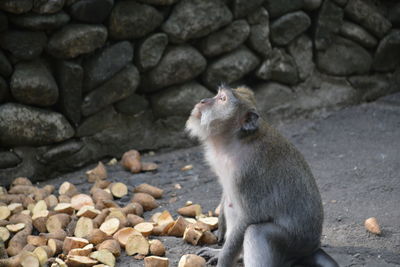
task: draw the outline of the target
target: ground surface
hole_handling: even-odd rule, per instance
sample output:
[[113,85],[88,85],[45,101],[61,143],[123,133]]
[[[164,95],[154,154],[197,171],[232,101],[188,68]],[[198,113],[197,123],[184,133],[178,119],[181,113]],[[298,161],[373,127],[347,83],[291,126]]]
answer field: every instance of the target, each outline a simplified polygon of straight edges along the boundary
[[[310,164],[321,191],[325,209],[325,221],[322,242],[326,250],[339,262],[340,266],[358,266],[383,267],[400,266],[400,94],[398,94],[383,98],[376,102],[348,108],[318,119],[296,121],[278,127],[284,135],[294,143],[305,156]],[[167,209],[176,216],[176,210],[189,200],[202,205],[205,211],[214,209],[218,203],[221,190],[214,176],[204,163],[201,149],[197,147],[145,157],[147,160],[159,163],[159,172],[133,175],[125,171],[119,166],[107,166],[110,179],[114,181],[122,181],[132,186],[145,182],[165,189],[165,197],[161,199],[159,208],[144,215],[147,219],[155,212]],[[170,266],[176,266],[181,255],[195,252],[198,248],[184,243],[181,239],[170,237],[159,237],[167,247],[167,256],[170,260]],[[84,172],[93,165],[83,170],[59,177],[49,181],[57,186],[67,180],[79,185],[82,191],[89,189]],[[373,216],[377,217],[383,229],[383,234],[379,237],[366,233],[363,224],[364,220]],[[118,266],[143,266],[143,262],[127,256],[123,256],[118,259]],[[186,164],[191,164],[195,167],[189,171],[183,172],[179,169]],[[183,187],[179,190],[173,187],[178,183]],[[121,200],[122,202],[129,201],[128,197]],[[170,203],[175,197],[178,201]]]

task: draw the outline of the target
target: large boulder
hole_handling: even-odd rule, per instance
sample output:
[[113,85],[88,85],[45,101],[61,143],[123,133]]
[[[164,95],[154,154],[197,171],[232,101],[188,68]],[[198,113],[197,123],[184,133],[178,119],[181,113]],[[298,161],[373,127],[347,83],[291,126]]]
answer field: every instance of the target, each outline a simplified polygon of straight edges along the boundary
[[186,45],[180,45],[178,46],[168,47],[158,65],[147,73],[143,81],[144,83],[142,88],[146,92],[153,92],[163,87],[171,86],[172,85],[186,82],[194,78],[204,71],[206,64],[205,58],[193,47]]
[[252,71],[259,65],[260,61],[255,54],[245,47],[241,47],[236,50],[219,58],[208,66],[203,76],[203,80],[209,87],[214,89],[218,87],[222,83],[226,83],[228,84],[239,80],[247,74]]
[[147,4],[154,5],[167,6],[171,5],[175,3],[180,0],[139,0],[139,2],[142,2]]
[[375,8],[369,5],[366,1],[362,0],[349,0],[345,8],[345,12],[347,16],[364,27],[376,36],[382,38],[390,29],[392,25],[391,25],[390,21],[386,19],[384,15],[383,15]]
[[392,87],[391,89],[390,82],[391,78],[384,74],[376,74],[372,75],[360,75],[349,77],[348,80],[350,83],[358,92],[362,101],[373,101],[380,97],[388,94],[393,92]]
[[317,65],[320,70],[329,74],[334,75],[342,75],[361,74],[366,73],[370,70],[372,62],[372,58],[368,51],[356,43],[338,36],[332,44],[324,51],[317,51]]
[[42,32],[24,31],[11,30],[0,34],[0,46],[4,49],[10,51],[12,55],[19,59],[25,60],[29,60],[37,58],[42,52],[47,43],[47,39],[46,34]]
[[271,53],[272,48],[269,37],[270,36],[269,17],[268,11],[264,8],[261,8],[256,11],[248,16],[247,20],[250,25],[250,34],[248,40],[248,44],[252,49],[260,54],[264,57],[266,57]]
[[211,57],[228,52],[233,50],[240,46],[247,38],[250,32],[250,28],[246,20],[236,20],[238,21],[233,21],[230,25],[216,32],[212,33],[203,39],[200,44],[201,50],[204,55],[208,57]]
[[264,4],[272,18],[276,18],[285,14],[302,9],[302,8],[304,4],[304,0],[266,0]]
[[73,24],[69,24],[59,30],[52,35],[49,41],[48,46],[48,52],[55,57],[60,58],[74,58],[80,55],[92,52],[96,49],[103,46],[107,38],[107,30],[104,26],[100,25]]
[[88,116],[97,112],[108,106],[125,98],[134,93],[140,81],[139,73],[135,66],[131,65],[127,65],[129,66],[122,70],[118,73],[111,79],[106,82],[99,87],[92,91],[84,97],[81,110],[84,116]]
[[388,12],[388,18],[391,23],[395,26],[399,27],[400,25],[400,1],[392,6],[391,7]]
[[271,25],[271,38],[274,43],[278,45],[286,45],[292,41],[295,38],[308,29],[311,24],[311,20],[307,14],[302,11],[298,11],[291,13],[287,14],[275,20]]
[[50,14],[55,13],[59,11],[63,8],[65,1],[66,0],[34,0],[33,2],[33,6],[32,10],[37,13],[42,14]]
[[212,97],[212,93],[203,86],[195,82],[191,82],[172,87],[155,94],[151,96],[152,109],[156,117],[160,117],[179,116],[188,117],[195,104],[204,98]]
[[299,78],[303,80],[307,79],[312,73],[314,69],[313,52],[313,47],[312,40],[308,36],[303,34],[291,42],[288,47],[289,54],[291,55],[295,62],[297,67]]
[[59,93],[57,85],[52,75],[47,67],[40,61],[31,61],[29,62],[21,62],[16,64],[14,73],[12,74],[10,85],[12,94],[16,100],[22,103],[43,106],[51,106],[57,102]]
[[69,8],[69,12],[74,19],[82,22],[93,23],[101,23],[107,18],[111,11],[114,4],[114,0],[80,0],[73,4]]
[[61,111],[72,124],[76,127],[80,122],[81,118],[81,114],[80,110],[82,102],[82,91],[83,69],[79,64],[71,61],[61,61],[57,63],[56,73],[56,77],[59,88],[59,95],[60,93],[58,104]]
[[400,65],[400,30],[396,29],[397,30],[393,30],[381,40],[378,47],[374,57],[373,68],[378,71],[389,71],[393,70]]
[[269,57],[264,61],[256,72],[256,76],[260,78],[260,79],[269,80],[291,85],[298,83],[298,73],[295,62],[291,56],[286,53],[283,49],[274,48],[271,53]]
[[5,81],[3,77],[0,76],[0,103],[6,102],[5,101],[9,94],[9,90],[7,82]]
[[231,3],[233,13],[235,18],[240,18],[245,16],[251,13],[260,7],[264,1],[265,0],[254,0],[250,1],[246,0],[233,0]]
[[144,71],[148,70],[156,66],[159,62],[163,54],[168,43],[168,38],[167,34],[163,33],[156,33],[146,38],[135,47],[135,57],[134,57],[136,65],[138,66],[139,70]]
[[18,155],[10,151],[0,151],[0,169],[3,169],[13,167],[17,165],[22,161],[21,158],[18,157]]
[[324,1],[318,14],[315,32],[315,45],[316,49],[321,50],[325,49],[332,43],[335,38],[336,34],[340,31],[342,23],[343,23],[344,12],[342,8],[336,4],[331,0],[324,0]]
[[162,25],[162,29],[169,35],[171,41],[176,42],[183,42],[188,40],[205,36],[214,31],[230,23],[233,17],[231,12],[222,0],[180,0],[174,7],[167,21]]
[[8,17],[3,13],[5,12],[0,11],[0,32],[2,32],[8,29]]
[[257,107],[263,117],[267,120],[269,114],[274,112],[274,110],[278,110],[281,108],[287,107],[290,103],[295,97],[295,95],[291,88],[286,85],[274,82],[269,82],[263,83],[257,85],[254,89],[257,105]]
[[70,16],[62,11],[54,14],[42,15],[31,12],[24,14],[20,15],[16,15],[10,16],[10,21],[14,24],[22,28],[35,31],[48,30],[53,30],[62,27],[70,21]]
[[12,72],[12,67],[9,61],[1,49],[0,51],[0,75],[5,76],[3,77],[8,77]]
[[68,122],[61,114],[51,111],[15,103],[8,103],[6,104],[0,105],[0,144],[5,147],[20,146],[33,146],[57,143],[70,138],[74,135],[74,131],[72,127]]
[[143,37],[153,31],[161,24],[163,20],[163,16],[158,10],[151,6],[144,4],[138,3],[134,1],[120,1],[115,4],[112,10],[111,14],[109,18],[109,32],[111,38],[120,40],[127,39],[133,39]]
[[1,1],[0,2],[0,9],[6,11],[10,13],[16,14],[20,14],[25,13],[31,10],[33,6],[33,0],[3,0]]
[[340,30],[340,34],[347,38],[356,42],[367,48],[374,48],[377,44],[377,39],[369,33],[363,28],[358,25],[351,22],[345,21],[344,21],[342,26]]
[[83,63],[84,73],[84,87],[83,89],[85,93],[95,88],[111,78],[118,72],[125,67],[128,63],[132,61],[133,55],[133,47],[129,41],[121,41],[110,46],[106,47],[99,51],[91,55],[85,59]]
[[134,93],[126,98],[114,104],[115,109],[119,112],[124,114],[131,115],[135,115],[146,110],[149,105],[149,103],[145,96],[136,94]]

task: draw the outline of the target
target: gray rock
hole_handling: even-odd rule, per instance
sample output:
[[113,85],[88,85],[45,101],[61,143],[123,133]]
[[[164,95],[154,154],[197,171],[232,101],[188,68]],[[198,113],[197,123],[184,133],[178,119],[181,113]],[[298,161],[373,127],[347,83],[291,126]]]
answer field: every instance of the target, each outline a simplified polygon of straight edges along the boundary
[[214,95],[204,87],[196,82],[190,82],[184,84],[172,87],[155,94],[151,96],[152,109],[156,117],[160,117],[179,116],[188,117],[194,105],[204,98],[208,98]]
[[5,12],[0,11],[0,32],[2,32],[8,29],[8,21],[7,16],[3,13]]
[[109,80],[85,96],[83,102],[81,110],[84,116],[88,116],[97,112],[109,105],[110,105],[123,99],[134,93],[140,81],[139,73],[135,66],[131,65],[120,71],[120,72],[113,76],[113,78]]
[[364,27],[377,37],[382,38],[390,29],[392,25],[377,9],[371,6],[366,2],[362,0],[349,0],[345,8],[345,12],[347,16]]
[[232,19],[232,14],[226,5],[220,0],[180,0],[174,7],[168,19],[162,26],[163,31],[169,35],[170,41],[177,42],[183,42],[188,40],[205,36],[214,31],[230,23]]
[[254,89],[256,99],[257,103],[257,107],[261,114],[264,118],[268,118],[270,113],[275,111],[286,107],[290,105],[290,102],[294,100],[295,95],[291,88],[285,85],[279,83],[271,82],[267,82],[269,83],[264,83],[257,85]]
[[110,106],[86,118],[77,129],[76,134],[77,137],[81,137],[90,136],[95,134],[116,124],[118,120],[118,115],[113,106]]
[[269,22],[269,14],[264,8],[260,8],[259,10],[248,16],[248,20],[251,25],[250,28],[250,34],[248,40],[248,44],[252,49],[260,54],[264,57],[266,57],[271,53],[272,47],[269,38],[270,33]]
[[119,112],[124,114],[131,115],[135,115],[146,110],[149,105],[149,103],[146,98],[143,95],[133,94],[126,98],[114,104],[115,109]]
[[390,86],[390,79],[388,75],[380,74],[375,74],[373,75],[362,75],[349,77],[348,79],[350,83],[358,92],[362,101],[373,101],[380,97],[388,94],[393,92]]
[[378,42],[376,38],[369,33],[364,29],[358,25],[347,21],[344,21],[342,26],[340,30],[340,34],[347,38],[356,42],[367,48],[374,48],[377,44]]
[[145,36],[156,29],[162,23],[163,17],[159,11],[153,7],[145,4],[141,4],[134,1],[120,1],[115,4],[112,10],[109,20],[109,33],[111,38],[120,40],[127,39],[131,39],[140,38]]
[[74,62],[68,61],[60,61],[57,65],[56,72],[56,76],[60,94],[58,104],[63,115],[76,127],[80,122],[81,118],[81,114],[80,110],[82,102],[82,90],[83,72],[83,68],[78,64]]
[[0,153],[0,169],[3,169],[13,167],[17,165],[22,161],[15,153],[8,151],[3,151],[1,152]]
[[62,27],[70,21],[70,18],[68,14],[62,11],[54,14],[42,15],[30,12],[22,15],[16,15],[10,16],[10,21],[14,24],[20,27],[30,30],[38,31],[43,30],[53,30]]
[[20,14],[25,13],[31,10],[33,6],[33,0],[4,0],[0,1],[0,9],[10,13],[16,14]]
[[144,71],[148,70],[156,66],[159,62],[161,58],[168,43],[168,36],[164,33],[156,33],[151,35],[138,44],[135,51],[135,57],[134,57],[136,65],[138,66],[139,70]]
[[330,0],[325,0],[322,5],[318,15],[315,33],[315,45],[316,49],[320,50],[324,50],[332,43],[335,38],[336,34],[340,31],[343,21],[344,13],[343,9]]
[[139,1],[147,4],[154,5],[166,6],[171,5],[179,1],[180,0],[139,0]]
[[78,56],[84,54],[92,52],[96,49],[103,46],[107,38],[107,30],[104,26],[100,25],[71,24],[70,24],[69,24],[59,30],[52,35],[49,41],[48,46],[48,52],[55,57],[60,58],[73,58]]
[[347,4],[348,0],[333,0],[334,2],[341,6],[345,6]]
[[111,11],[114,4],[114,0],[82,0],[70,5],[69,12],[74,19],[79,21],[91,23],[101,23],[107,18]]
[[143,81],[143,90],[146,92],[153,92],[163,87],[165,87],[186,82],[194,78],[204,71],[206,64],[206,60],[197,50],[190,46],[186,45],[180,45],[178,46],[168,47],[158,65],[147,73]]
[[0,144],[7,147],[14,146],[31,146],[51,144],[63,141],[70,138],[74,135],[74,131],[72,127],[68,122],[61,114],[51,111],[15,103],[7,103],[0,106],[0,132],[2,133],[0,136]]
[[248,37],[250,33],[250,27],[246,20],[236,20],[226,27],[216,32],[212,33],[203,39],[200,43],[201,52],[208,57],[213,57],[233,50],[240,46]]
[[264,1],[265,0],[256,0],[252,1],[244,0],[234,0],[231,2],[232,8],[232,10],[235,18],[240,18],[245,16],[255,11],[258,7],[259,9]]
[[37,58],[42,52],[46,44],[47,40],[45,33],[41,32],[19,31],[14,30],[10,30],[5,32],[0,35],[0,46],[4,49],[10,51],[12,55],[19,59],[25,60],[29,60]]
[[0,103],[4,102],[8,96],[9,94],[9,90],[7,82],[5,81],[3,77],[0,76]]
[[290,42],[295,38],[308,29],[311,24],[311,21],[308,15],[302,11],[298,11],[296,12],[290,13],[283,16],[274,21],[271,25],[271,37],[272,41],[278,45],[286,45]]
[[65,0],[33,0],[33,6],[32,10],[37,13],[42,14],[50,14],[59,12],[62,9],[64,5]]
[[388,20],[395,26],[399,27],[400,25],[400,2],[392,6],[388,11]]
[[288,13],[302,9],[304,2],[303,0],[266,0],[264,4],[268,11],[271,17],[272,18],[276,18],[285,14]]
[[304,7],[303,5],[304,10],[308,11],[312,11],[317,9],[321,6],[322,0],[304,0]]
[[381,40],[377,49],[374,57],[373,68],[378,71],[389,71],[393,70],[400,65],[400,30],[396,29],[391,31]]
[[261,7],[252,13],[247,16],[247,22],[251,25],[255,25],[264,23],[268,23],[269,25],[269,14],[267,10],[263,7]]
[[297,67],[298,73],[300,80],[304,80],[308,78],[312,73],[314,69],[313,52],[313,47],[312,40],[306,35],[301,35],[296,39],[289,44],[288,49],[289,53],[295,61]]
[[125,67],[128,63],[132,61],[133,55],[133,48],[129,41],[121,41],[103,49],[91,55],[85,59],[83,63],[84,73],[84,81],[83,83],[84,87],[83,89],[85,93],[95,88],[103,83],[108,80]]
[[15,65],[15,70],[11,78],[10,86],[11,92],[15,99],[22,103],[43,106],[51,106],[57,102],[59,93],[57,85],[52,75],[46,66],[40,61],[31,61],[29,62],[20,62]]
[[12,67],[10,63],[5,55],[1,49],[0,51],[0,75],[7,77],[12,73]]
[[79,150],[83,148],[83,142],[76,140],[68,140],[58,145],[52,146],[48,149],[41,155],[39,159],[42,163],[46,164],[48,163],[53,164],[57,163],[57,161],[65,162],[65,158],[72,156],[76,153],[80,151]]
[[321,51],[317,52],[317,65],[320,70],[329,74],[336,75],[340,75],[362,74],[367,72],[370,70],[372,62],[372,58],[370,54],[362,47],[356,43],[352,41],[342,38],[338,36],[330,47],[328,47],[325,51]]
[[294,59],[289,55],[282,49],[274,48],[271,53],[269,57],[264,61],[256,72],[256,76],[262,79],[266,80],[270,80],[286,84],[293,85],[298,83],[298,73]]
[[228,54],[223,56],[212,63],[208,66],[203,76],[204,81],[209,87],[214,89],[218,87],[221,83],[225,83],[229,84],[236,81],[240,80],[244,76],[252,71],[259,65],[260,61],[250,50],[245,47],[241,47],[236,50]]

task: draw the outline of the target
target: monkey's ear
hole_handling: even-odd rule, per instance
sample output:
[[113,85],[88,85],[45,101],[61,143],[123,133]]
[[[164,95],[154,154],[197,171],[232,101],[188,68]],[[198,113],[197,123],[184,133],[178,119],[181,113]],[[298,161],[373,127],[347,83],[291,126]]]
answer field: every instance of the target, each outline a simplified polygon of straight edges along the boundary
[[245,114],[241,128],[241,130],[245,131],[246,132],[250,132],[254,131],[258,129],[259,125],[258,118],[259,120],[259,114],[254,110],[250,110],[252,111],[249,111]]

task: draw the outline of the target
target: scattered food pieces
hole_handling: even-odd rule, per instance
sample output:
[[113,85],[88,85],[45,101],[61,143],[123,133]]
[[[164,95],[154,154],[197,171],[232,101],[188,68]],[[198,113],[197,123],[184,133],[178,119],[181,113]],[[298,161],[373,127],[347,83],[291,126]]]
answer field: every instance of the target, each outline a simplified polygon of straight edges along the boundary
[[365,220],[364,225],[366,229],[367,230],[372,233],[378,235],[382,234],[381,233],[381,230],[378,222],[376,218],[374,217],[372,217]]
[[147,267],[167,267],[169,266],[169,262],[168,258],[155,256],[144,257],[144,266]]
[[142,162],[141,165],[141,170],[144,171],[154,171],[158,169],[158,165],[156,163],[152,162]]
[[164,190],[161,189],[157,187],[144,183],[135,187],[134,190],[135,193],[146,193],[157,199],[161,198],[163,194]]
[[178,183],[174,185],[174,188],[179,190],[182,189],[182,186]]
[[121,161],[121,165],[127,170],[131,171],[133,173],[138,173],[140,172],[142,167],[141,164],[141,158],[140,153],[136,150],[129,150],[123,154]]
[[206,263],[205,259],[197,255],[193,254],[187,254],[182,256],[178,264],[178,267],[206,267]]
[[195,217],[200,215],[201,213],[202,215],[202,209],[200,205],[198,204],[193,204],[195,205],[191,205],[183,207],[177,210],[178,213],[183,216],[191,217]]
[[193,165],[186,165],[180,169],[182,170],[180,171],[187,171],[193,169]]
[[115,158],[112,158],[107,164],[107,165],[112,166],[116,165],[118,162],[119,161]]
[[97,166],[93,169],[86,172],[87,178],[88,178],[88,182],[93,183],[99,180],[103,180],[107,178],[107,171],[103,163],[101,162],[99,162]]

